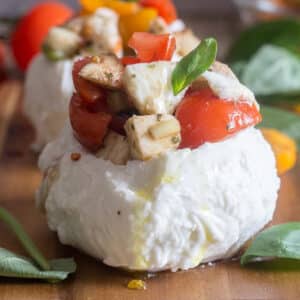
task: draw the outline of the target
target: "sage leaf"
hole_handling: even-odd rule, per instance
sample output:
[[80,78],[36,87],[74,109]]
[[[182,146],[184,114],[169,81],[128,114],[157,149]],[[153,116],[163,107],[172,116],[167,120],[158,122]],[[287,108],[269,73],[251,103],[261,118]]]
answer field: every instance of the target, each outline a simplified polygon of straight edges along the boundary
[[285,96],[300,95],[300,58],[283,48],[276,46],[267,45],[260,48],[260,49],[243,68],[242,72],[239,73],[239,77],[242,82],[255,93],[256,96],[264,96],[281,95],[283,100]]
[[186,56],[182,58],[180,62],[176,66],[172,74],[172,83],[173,91],[174,95],[178,95],[182,91],[190,84],[199,76],[203,73],[212,65],[216,58],[217,52],[217,41],[212,38],[207,38],[202,41],[195,49]]
[[250,246],[246,251],[241,258],[241,264],[245,265],[252,262],[263,261],[271,259],[276,258],[300,259],[300,222],[293,222],[280,225],[274,226],[260,233],[255,239]]
[[76,265],[73,259],[59,259],[50,261],[50,266],[51,270],[45,271],[40,270],[36,265],[33,260],[17,255],[14,253],[0,247],[0,276],[16,278],[39,279],[48,281],[49,282],[56,282],[61,281],[67,278],[69,274],[76,272]]
[[283,132],[292,138],[296,140],[299,150],[300,148],[300,116],[291,112],[286,111],[281,109],[263,105],[261,105],[261,111],[263,118],[263,120],[259,127],[273,128],[279,130]]
[[0,208],[0,221],[3,221],[15,234],[27,252],[41,269],[44,270],[50,270],[50,266],[48,262],[44,257],[37,247],[35,245],[32,240],[27,234],[20,223],[5,209],[1,207]]

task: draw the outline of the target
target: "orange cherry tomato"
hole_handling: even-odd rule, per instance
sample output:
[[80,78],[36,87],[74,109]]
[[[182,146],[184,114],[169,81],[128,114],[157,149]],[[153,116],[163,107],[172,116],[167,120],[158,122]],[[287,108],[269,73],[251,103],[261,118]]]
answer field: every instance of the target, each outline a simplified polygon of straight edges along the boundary
[[242,101],[238,102],[223,100],[214,95],[212,91],[208,88],[206,88],[189,94],[188,93],[179,105],[176,111],[176,116],[181,125],[182,142],[181,143],[180,148],[196,148],[207,142],[218,142],[248,127],[258,124],[262,119],[262,118],[256,106]]
[[157,35],[145,32],[137,32],[133,34],[128,43],[129,47],[135,50],[138,58],[141,62],[167,61],[171,60],[173,55],[176,48],[176,39],[171,35],[167,34]]
[[155,8],[158,12],[159,16],[160,16],[169,24],[176,20],[177,18],[177,13],[176,8],[172,0],[141,0],[140,3],[142,6],[147,7]]
[[73,129],[75,137],[80,143],[91,151],[97,151],[100,147],[106,134],[110,123],[112,119],[112,116],[106,112],[105,113],[100,106],[98,111],[95,106],[91,110],[85,105],[85,101],[81,99],[78,94],[74,94],[71,100],[69,109],[70,119],[71,125]]
[[93,103],[99,100],[105,100],[106,96],[106,95],[105,91],[95,84],[79,76],[79,73],[83,67],[89,63],[93,62],[93,58],[91,57],[85,57],[76,61],[73,66],[73,70],[72,72],[74,85],[76,90],[83,100],[87,101],[85,102]]
[[47,3],[38,4],[23,17],[17,25],[16,30],[12,33],[11,42],[12,50],[19,68],[25,70],[33,57],[40,52],[41,46],[50,28],[63,23],[73,15],[73,10],[65,5],[57,2],[45,2]]

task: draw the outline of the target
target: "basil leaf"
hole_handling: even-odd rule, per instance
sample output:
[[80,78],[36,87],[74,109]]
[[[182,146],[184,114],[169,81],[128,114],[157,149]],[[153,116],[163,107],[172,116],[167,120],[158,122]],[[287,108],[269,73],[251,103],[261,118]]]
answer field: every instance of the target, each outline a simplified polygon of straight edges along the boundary
[[244,265],[250,263],[254,261],[258,261],[275,258],[279,258],[300,259],[300,222],[296,222],[292,223],[288,223],[280,225],[274,226],[260,233],[255,239],[250,246],[246,251],[241,258],[241,264]]
[[234,44],[229,52],[228,59],[229,62],[248,61],[263,45],[268,44],[276,45],[299,54],[300,44],[300,22],[296,20],[288,19],[286,20],[279,20],[262,23],[256,25],[243,32]]
[[258,126],[261,127],[274,128],[281,131],[285,133],[291,137],[296,140],[296,141],[300,150],[300,116],[291,112],[276,108],[262,105],[261,107],[261,111],[263,118],[263,122]]
[[27,252],[34,260],[37,264],[42,270],[48,270],[51,268],[50,267],[47,261],[35,245],[31,239],[24,230],[21,224],[5,209],[1,207],[0,208],[0,220],[2,220],[15,234]]
[[300,59],[296,56],[285,49],[275,46],[266,45],[261,48],[252,58],[246,66],[243,66],[243,70],[240,74],[240,80],[258,96],[267,96],[280,94],[281,95],[300,95]]
[[53,49],[46,44],[43,44],[42,46],[42,50],[44,54],[47,59],[53,62],[55,62],[66,59],[68,58],[64,52],[56,50]]
[[73,259],[59,259],[50,261],[51,270],[46,271],[42,271],[35,265],[34,261],[15,254],[7,250],[0,248],[0,276],[18,278],[38,279],[45,280],[49,282],[57,282],[66,279],[68,275],[76,271],[76,265]]
[[175,68],[172,75],[172,84],[174,95],[177,95],[196,79],[199,76],[203,73],[212,65],[216,58],[217,52],[217,41],[212,38],[207,38],[200,43],[197,47],[180,61]]

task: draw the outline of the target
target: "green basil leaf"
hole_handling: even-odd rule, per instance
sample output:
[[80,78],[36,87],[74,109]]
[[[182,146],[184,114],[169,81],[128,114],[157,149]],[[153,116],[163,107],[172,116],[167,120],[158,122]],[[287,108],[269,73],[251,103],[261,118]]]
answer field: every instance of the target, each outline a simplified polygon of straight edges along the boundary
[[55,62],[66,59],[68,58],[64,52],[56,50],[53,49],[46,44],[43,44],[42,46],[42,50],[47,59],[53,62]]
[[41,269],[43,270],[47,270],[51,269],[47,261],[42,254],[35,245],[32,240],[27,234],[24,230],[21,224],[5,209],[1,207],[0,208],[0,220],[4,222],[15,234],[27,252]]
[[216,58],[217,52],[217,41],[212,38],[207,38],[202,41],[197,48],[196,48],[186,56],[178,63],[173,72],[172,77],[172,84],[174,95],[177,95],[196,79],[199,76],[203,73],[212,65]]
[[46,271],[42,271],[35,265],[34,261],[15,254],[7,250],[0,248],[0,276],[17,278],[38,279],[45,280],[49,282],[56,282],[61,281],[67,278],[69,274],[76,272],[76,264],[73,259],[59,259],[50,261],[51,270]]
[[255,239],[250,246],[246,251],[241,258],[241,264],[244,265],[250,263],[254,261],[264,261],[262,260],[277,258],[300,259],[300,222],[296,222],[292,223],[288,223],[280,225],[274,226],[260,233]]
[[300,116],[291,112],[276,108],[262,105],[261,107],[261,111],[263,118],[262,123],[258,126],[261,127],[274,128],[281,131],[285,133],[291,137],[296,140],[299,150],[300,148]]
[[268,44],[276,45],[299,54],[300,44],[300,22],[296,20],[289,19],[285,20],[279,20],[266,22],[258,24],[254,26],[243,32],[234,44],[229,52],[228,59],[229,62],[248,61],[263,45]]
[[300,95],[300,59],[296,56],[285,49],[277,46],[266,45],[261,48],[243,68],[242,72],[240,74],[240,80],[258,96],[268,96],[281,94],[281,96]]

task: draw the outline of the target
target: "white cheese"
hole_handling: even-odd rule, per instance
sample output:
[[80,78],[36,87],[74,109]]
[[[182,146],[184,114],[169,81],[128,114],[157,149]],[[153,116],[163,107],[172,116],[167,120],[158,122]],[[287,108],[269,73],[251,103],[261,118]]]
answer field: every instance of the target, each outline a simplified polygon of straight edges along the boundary
[[[76,247],[112,266],[136,270],[158,271],[167,269],[176,270],[196,267],[200,263],[230,257],[236,253],[245,242],[265,226],[272,218],[275,207],[280,182],[276,172],[274,154],[258,130],[251,128],[243,131],[231,138],[218,143],[204,145],[194,150],[185,149],[167,153],[159,158],[145,162],[131,161],[125,166],[119,166],[98,158],[84,150],[73,137],[69,126],[56,141],[48,145],[41,156],[39,163],[44,172],[50,167],[56,166],[58,173],[52,183],[47,182],[47,193],[40,192],[45,198],[45,207],[50,228],[58,233],[59,238],[62,243]],[[81,153],[81,159],[75,162],[70,159],[70,153],[75,151]]]
[[73,60],[65,60],[57,62],[51,62],[46,59],[43,54],[40,54],[35,57],[28,69],[26,76],[24,102],[24,113],[32,123],[36,131],[36,136],[35,145],[36,150],[40,150],[45,144],[56,138],[58,134],[63,127],[68,117],[68,107],[74,88],[72,78],[72,70]]
[[159,62],[134,64],[126,67],[123,78],[124,85],[135,106],[141,114],[172,114],[179,103],[182,99],[186,91],[186,89],[176,96],[173,94],[171,79],[173,70],[177,64],[174,62],[157,61]]

